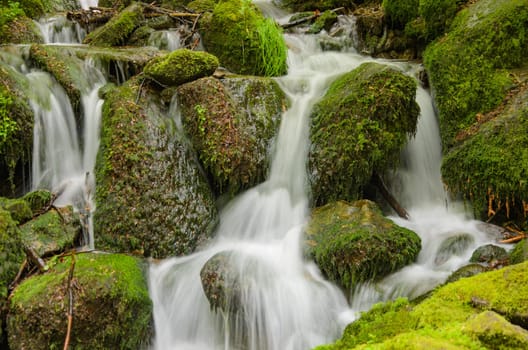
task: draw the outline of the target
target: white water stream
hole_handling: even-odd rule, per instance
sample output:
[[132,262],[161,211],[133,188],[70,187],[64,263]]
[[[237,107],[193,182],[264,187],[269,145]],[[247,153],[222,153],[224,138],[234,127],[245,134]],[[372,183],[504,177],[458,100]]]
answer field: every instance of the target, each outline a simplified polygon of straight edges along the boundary
[[[377,283],[360,285],[352,296],[344,296],[335,286],[324,280],[314,264],[302,258],[302,230],[309,212],[306,193],[307,179],[305,165],[308,147],[309,117],[311,108],[337,76],[353,69],[371,58],[354,53],[322,52],[315,36],[286,35],[289,48],[288,75],[277,80],[291,100],[291,107],[284,113],[268,180],[234,199],[221,213],[216,239],[206,248],[189,256],[169,259],[150,265],[150,291],[154,306],[155,336],[152,348],[157,350],[190,349],[306,350],[320,344],[334,341],[340,335],[345,325],[355,319],[361,311],[369,309],[374,303],[402,296],[416,297],[443,283],[450,273],[467,262],[474,248],[493,241],[479,229],[477,221],[469,220],[460,206],[449,202],[440,179],[441,147],[438,129],[430,95],[425,89],[417,88],[417,100],[421,109],[417,135],[409,143],[403,155],[403,167],[395,175],[393,187],[398,198],[410,213],[410,221],[392,217],[394,221],[417,232],[422,240],[422,250],[416,263],[401,270]],[[243,317],[211,310],[201,285],[200,272],[205,263],[218,252],[228,252],[240,283],[239,310]],[[471,243],[462,251],[441,261],[435,260],[442,240],[462,233],[471,237]],[[267,1],[259,1],[259,6],[274,16],[283,16]],[[411,64],[382,61],[409,73],[415,68]]]
[[[26,75],[30,82],[34,96],[29,100],[35,114],[32,169],[32,189],[46,188],[58,194],[54,204],[58,206],[73,205],[75,209],[81,213],[85,223],[84,242],[90,249],[94,248],[93,229],[91,223],[91,214],[95,209],[94,197],[95,193],[94,167],[100,139],[99,137],[102,106],[103,102],[98,95],[99,88],[104,85],[105,79],[100,70],[95,66],[93,61],[89,59],[83,62],[83,71],[86,78],[87,87],[81,92],[82,117],[76,118],[70,100],[61,86],[47,73],[40,71],[31,71]],[[78,125],[78,120],[82,120],[83,125]],[[78,133],[80,129],[83,133],[81,138]]]

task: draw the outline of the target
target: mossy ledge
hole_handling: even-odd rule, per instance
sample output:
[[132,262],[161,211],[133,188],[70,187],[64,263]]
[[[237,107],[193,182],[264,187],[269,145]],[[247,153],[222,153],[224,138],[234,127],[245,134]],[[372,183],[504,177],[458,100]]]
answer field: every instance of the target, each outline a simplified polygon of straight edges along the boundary
[[363,313],[359,319],[348,326],[344,332],[343,337],[334,344],[319,346],[316,350],[381,349],[404,349],[415,348],[450,349],[525,349],[528,345],[527,331],[528,323],[528,276],[526,272],[528,261],[520,264],[462,279],[439,288],[433,292],[431,296],[418,304],[409,303],[406,299],[399,299],[388,303],[375,305],[370,311]]

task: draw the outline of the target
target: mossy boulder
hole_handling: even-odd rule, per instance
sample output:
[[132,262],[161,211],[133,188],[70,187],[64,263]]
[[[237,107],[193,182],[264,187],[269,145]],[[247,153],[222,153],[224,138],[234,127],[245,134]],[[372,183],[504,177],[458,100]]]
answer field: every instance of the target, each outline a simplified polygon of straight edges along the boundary
[[28,203],[34,217],[35,216],[41,214],[49,209],[52,203],[53,197],[52,193],[48,190],[44,189],[39,189],[27,193],[21,198]]
[[[500,104],[512,82],[506,69],[517,67],[523,63],[528,53],[528,3],[523,0],[510,0],[504,1],[482,0],[473,3],[458,13],[445,36],[428,46],[424,54],[424,61],[434,92],[436,104],[438,108],[442,143],[446,150],[456,144],[456,136],[458,132],[470,127],[476,120],[477,114],[488,112]],[[457,158],[463,159],[464,155]]]
[[285,95],[273,79],[259,77],[227,77],[221,80],[213,78],[204,78],[179,86],[177,92],[182,118],[182,124],[211,179],[217,193],[228,193],[232,195],[263,181],[268,167],[268,150],[278,129],[282,109],[286,102]]
[[383,0],[382,5],[385,15],[390,23],[395,27],[404,28],[406,24],[417,17],[419,13],[418,11],[419,9],[420,0]]
[[[474,239],[471,235],[463,233],[455,234],[445,238],[441,243],[437,249],[434,261],[436,265],[441,265],[447,261],[450,257],[455,256],[459,256],[463,255],[470,246],[470,245],[474,243]],[[440,237],[436,239],[441,239]]]
[[316,350],[359,349],[396,349],[423,348],[424,344],[427,348],[440,349],[524,349],[528,344],[526,337],[526,329],[528,318],[528,304],[526,300],[528,285],[526,270],[528,263],[520,264],[462,279],[439,288],[433,292],[431,296],[418,304],[410,303],[404,299],[376,305],[369,311],[365,313],[356,321],[347,326],[342,338],[334,344],[317,347]]
[[490,215],[495,215],[494,222],[498,223],[513,220],[518,223],[521,228],[525,221],[525,213],[523,203],[528,201],[528,184],[526,180],[528,172],[528,87],[522,87],[501,109],[482,116],[480,122],[475,124],[461,136],[460,144],[450,149],[442,161],[442,177],[450,192],[471,201],[476,216],[482,219],[487,219]]
[[31,248],[40,256],[49,255],[52,253],[58,253],[75,247],[79,241],[82,234],[82,229],[79,215],[75,213],[73,207],[68,206],[61,208],[53,208],[20,226],[23,241],[26,246]]
[[251,2],[243,0],[228,0],[217,3],[212,13],[208,13],[201,17],[199,30],[206,50],[219,58],[220,65],[235,73],[262,76],[279,76],[285,74],[287,69],[287,49],[280,29],[274,21],[264,17],[260,11]]
[[156,82],[166,86],[175,86],[190,82],[200,78],[212,75],[218,67],[218,59],[214,56],[206,52],[194,51],[187,49],[178,49],[164,56],[159,56],[150,61],[144,68],[144,74]]
[[69,256],[59,258],[56,263],[47,273],[33,276],[23,281],[13,292],[10,298],[10,306],[7,324],[9,346],[13,349],[49,349],[62,347],[66,338],[68,321],[67,316],[71,301],[73,312],[73,319],[69,345],[76,349],[139,349],[147,343],[151,335],[152,307],[144,274],[144,263],[135,258],[120,254],[80,253],[73,257]]
[[489,270],[488,268],[480,264],[474,263],[473,263],[462,267],[456,270],[450,275],[446,281],[446,283],[451,283],[456,281],[462,278],[470,277],[481,273]]
[[94,214],[95,246],[116,252],[133,252],[158,258],[191,253],[201,243],[208,238],[216,221],[216,210],[212,193],[183,136],[178,133],[173,119],[163,113],[154,92],[145,87],[141,90],[139,79],[132,79],[120,87],[109,87],[105,89],[102,122],[101,144],[96,164],[96,210]]
[[235,253],[224,251],[216,254],[205,263],[200,272],[200,276],[203,290],[209,302],[211,310],[218,312],[235,313],[239,310],[242,290],[240,278],[237,273],[237,266],[234,262]]
[[0,197],[0,207],[9,212],[13,220],[19,225],[24,223],[32,218],[33,214],[31,208],[28,203],[24,200],[19,198],[17,199],[9,199]]
[[509,257],[507,251],[502,247],[492,244],[489,244],[478,247],[473,253],[469,261],[473,263],[480,263],[490,265],[507,264]]
[[3,338],[2,331],[4,328],[7,311],[7,299],[10,285],[13,281],[25,257],[24,249],[20,231],[17,226],[17,224],[12,218],[9,212],[0,207],[0,344],[3,344]]
[[528,260],[528,241],[527,239],[523,239],[523,240],[516,244],[516,245],[513,249],[510,254],[510,264],[517,264]]
[[83,42],[83,43],[95,46],[102,46],[104,47],[125,45],[128,38],[133,32],[137,28],[139,27],[144,19],[143,11],[144,5],[138,2],[134,2],[114,16],[111,20],[104,25],[87,34]]
[[362,187],[369,182],[374,171],[381,173],[398,164],[401,150],[407,142],[408,136],[415,134],[419,108],[415,100],[416,92],[416,82],[410,77],[388,66],[372,62],[363,64],[354,70],[339,77],[332,83],[324,97],[313,107],[311,131],[311,147],[309,157],[309,171],[313,200],[316,206],[335,200],[354,200],[361,197]]
[[379,279],[415,261],[421,248],[421,239],[413,232],[397,225],[389,219],[385,218],[375,203],[367,200],[363,200],[352,203],[347,203],[342,201],[331,203],[319,208],[314,209],[306,230],[308,242],[308,254],[312,256],[322,271],[330,280],[335,282],[348,292],[351,292],[357,283]]
[[[24,175],[30,172],[29,162],[32,154],[34,114],[29,104],[26,93],[29,88],[28,80],[22,75],[6,64],[0,61],[0,148],[0,195],[4,196],[13,197],[20,195],[28,179]],[[8,49],[3,53],[8,56]]]

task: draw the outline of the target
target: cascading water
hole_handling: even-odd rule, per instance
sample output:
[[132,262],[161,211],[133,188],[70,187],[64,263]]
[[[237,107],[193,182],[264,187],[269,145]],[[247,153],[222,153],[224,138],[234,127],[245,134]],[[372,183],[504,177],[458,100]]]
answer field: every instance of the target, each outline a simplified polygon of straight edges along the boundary
[[81,43],[86,35],[86,32],[78,23],[69,21],[64,15],[58,15],[56,16],[40,18],[36,23],[39,28],[45,43],[59,43],[68,44]]
[[[55,191],[58,195],[54,202],[55,206],[73,205],[81,214],[86,221],[84,225],[86,229],[84,243],[93,250],[93,233],[90,214],[95,208],[93,199],[95,187],[94,174],[95,159],[99,145],[99,134],[102,104],[102,100],[98,97],[98,90],[105,82],[103,75],[95,66],[93,61],[88,59],[83,64],[83,70],[88,78],[86,88],[82,93],[81,100],[82,112],[84,124],[82,128],[78,127],[73,109],[70,101],[63,89],[49,74],[39,71],[32,71],[26,75],[33,89],[34,96],[29,100],[35,114],[32,172],[32,189],[45,188]],[[83,139],[78,137],[78,129],[83,129]],[[82,148],[78,140],[83,142]]]

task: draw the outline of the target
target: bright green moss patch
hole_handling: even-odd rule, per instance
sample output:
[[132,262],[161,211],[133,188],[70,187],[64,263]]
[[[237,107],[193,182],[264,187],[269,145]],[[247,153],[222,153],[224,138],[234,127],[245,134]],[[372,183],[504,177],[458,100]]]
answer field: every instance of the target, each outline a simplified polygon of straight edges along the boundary
[[413,262],[421,249],[421,240],[414,232],[399,226],[383,216],[380,209],[372,202],[364,200],[351,203],[340,202],[332,203],[313,210],[311,219],[306,230],[310,254],[326,276],[349,292],[354,288],[357,283],[374,280],[385,276]]
[[516,244],[516,245],[511,253],[510,258],[510,264],[517,264],[528,260],[528,241],[527,239],[523,239],[523,240]]
[[470,278],[464,278],[439,288],[428,298],[416,305],[407,302],[403,299],[375,306],[346,328],[342,338],[334,344],[318,347],[317,350],[375,349],[463,349],[523,349],[528,344],[527,331],[515,325],[526,327],[528,319],[528,277],[526,270],[528,263],[524,263],[489,272],[483,273]]
[[507,88],[511,82],[507,73],[502,69],[518,66],[524,59],[528,51],[528,4],[523,0],[510,0],[504,1],[482,0],[461,11],[455,19],[448,34],[429,46],[424,53],[424,60],[435,94],[435,100],[438,105],[442,140],[445,148],[451,147],[455,142],[457,132],[473,124],[476,114],[489,111],[498,106],[503,99]]
[[72,284],[74,319],[70,343],[75,349],[138,349],[147,342],[151,334],[151,304],[140,261],[129,256],[116,254],[76,254],[74,258],[68,257],[60,258],[49,272],[29,278],[19,285],[12,294],[8,323],[9,345],[14,348],[49,349],[55,347],[59,348],[63,345],[66,333],[67,320],[65,316],[69,307],[68,276],[74,260]]
[[406,143],[408,136],[415,133],[419,109],[415,101],[416,83],[412,78],[390,67],[371,62],[364,64],[334,81],[323,98],[315,105],[312,114],[311,138],[312,146],[309,159],[313,199],[316,205],[322,205],[333,200],[354,200],[360,198],[361,188],[369,181],[374,170],[382,173],[387,169],[398,164],[400,151]]
[[407,23],[414,19],[418,16],[419,0],[383,0],[382,5],[384,11],[386,16],[388,17],[388,21],[394,26],[403,28]]
[[10,213],[0,207],[0,310],[2,307],[2,300],[7,297],[8,287],[15,277],[25,256],[22,243],[20,231],[17,227],[16,223],[11,217]]
[[200,31],[206,50],[219,58],[220,65],[234,72],[242,74],[265,76],[278,76],[286,73],[286,63],[287,49],[280,29],[273,20],[263,17],[259,10],[248,0],[231,0],[219,2],[215,7],[213,12],[200,20]]
[[180,85],[197,79],[211,75],[215,71],[219,64],[218,59],[214,56],[205,52],[201,52],[184,49],[178,49],[165,56],[156,57],[147,64],[144,69],[144,74],[158,83],[168,86]]
[[139,27],[142,20],[144,19],[143,14],[143,5],[134,2],[129,6],[116,15],[106,24],[89,33],[84,39],[84,43],[95,46],[117,46],[125,44],[127,39],[137,27]]

